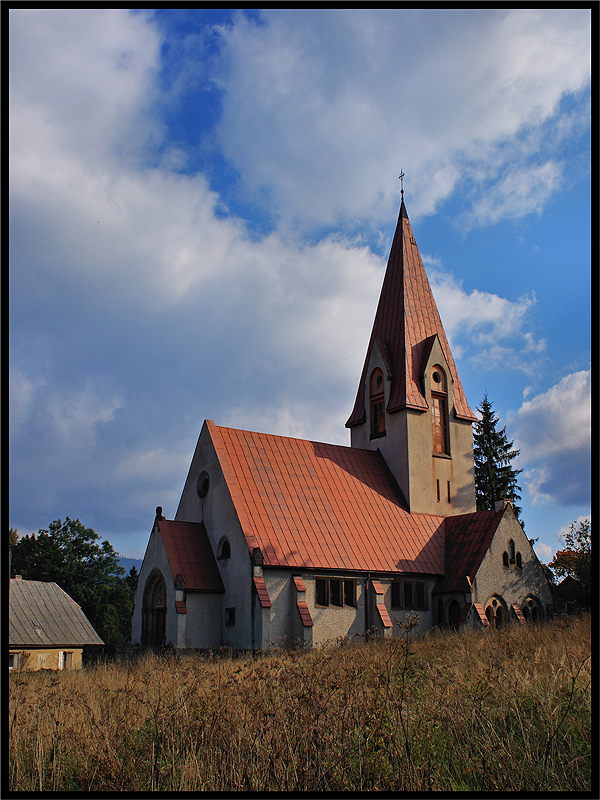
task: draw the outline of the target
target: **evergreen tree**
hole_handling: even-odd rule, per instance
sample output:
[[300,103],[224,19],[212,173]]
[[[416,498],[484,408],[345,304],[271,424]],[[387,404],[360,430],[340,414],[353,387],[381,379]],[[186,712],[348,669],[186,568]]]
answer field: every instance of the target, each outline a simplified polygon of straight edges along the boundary
[[511,499],[516,514],[519,519],[522,509],[514,503],[521,499],[520,488],[517,482],[517,476],[523,471],[512,468],[511,463],[520,454],[520,450],[514,449],[514,441],[508,441],[505,427],[497,431],[499,419],[495,414],[486,392],[478,410],[481,414],[481,419],[474,423],[474,466],[477,510],[493,510],[496,500]]

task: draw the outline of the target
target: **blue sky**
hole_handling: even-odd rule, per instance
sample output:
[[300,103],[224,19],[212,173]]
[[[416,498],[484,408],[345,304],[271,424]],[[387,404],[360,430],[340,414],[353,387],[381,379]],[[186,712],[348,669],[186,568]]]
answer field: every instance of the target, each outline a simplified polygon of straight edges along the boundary
[[345,422],[351,412],[398,212],[400,173],[403,169],[406,206],[469,402],[477,408],[485,392],[518,448],[524,523],[542,561],[549,561],[569,523],[590,515],[591,225],[590,10],[568,6],[563,9],[275,9],[257,10],[13,8],[8,12],[10,44],[9,523],[25,535],[65,516],[78,517],[126,556],[143,557],[157,504],[174,516],[202,421],[349,445]]

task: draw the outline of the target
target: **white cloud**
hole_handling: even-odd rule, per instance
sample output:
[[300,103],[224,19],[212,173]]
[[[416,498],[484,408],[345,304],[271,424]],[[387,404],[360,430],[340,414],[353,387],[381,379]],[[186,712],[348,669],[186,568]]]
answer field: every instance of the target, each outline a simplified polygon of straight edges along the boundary
[[590,481],[591,429],[591,370],[571,373],[544,393],[524,402],[516,414],[509,415],[509,424],[517,445],[521,450],[521,461],[527,468],[523,474],[524,482],[535,502],[554,501],[564,505],[589,502],[591,489]]
[[[220,87],[224,93],[224,110],[219,132],[224,152],[240,170],[249,196],[265,186],[284,218],[330,222],[350,218],[368,209],[380,218],[398,195],[394,179],[401,167],[406,171],[413,215],[430,211],[467,175],[473,182],[474,211],[471,224],[538,211],[556,184],[561,167],[551,153],[540,152],[540,127],[552,120],[551,131],[558,136],[555,114],[564,93],[577,93],[587,85],[590,75],[590,11],[573,9],[453,10],[448,11],[371,9],[263,10],[260,25],[240,15],[232,27],[223,30],[223,70]],[[506,173],[493,199],[487,200],[489,181],[497,179],[508,141],[519,134],[520,166]],[[411,80],[402,80],[409,64]]]
[[461,282],[452,274],[441,270],[438,265],[428,270],[430,282],[445,330],[454,354],[463,358],[468,357],[482,369],[491,370],[500,368],[521,370],[527,373],[533,372],[539,365],[532,356],[545,352],[546,340],[536,338],[526,327],[529,313],[536,302],[535,293],[523,296],[513,301],[495,294],[478,290],[465,291]]
[[542,563],[548,564],[553,558],[554,552],[553,548],[549,545],[542,542],[537,542],[534,547],[536,554]]

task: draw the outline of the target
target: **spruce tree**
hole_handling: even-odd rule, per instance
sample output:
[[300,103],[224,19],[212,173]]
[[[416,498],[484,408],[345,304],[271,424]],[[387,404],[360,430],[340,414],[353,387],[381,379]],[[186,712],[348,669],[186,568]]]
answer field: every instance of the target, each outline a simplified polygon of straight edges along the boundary
[[486,392],[479,409],[482,418],[474,423],[474,466],[477,510],[481,511],[493,509],[497,500],[511,499],[517,517],[520,518],[521,510],[514,502],[521,499],[520,488],[517,482],[517,477],[523,470],[513,468],[510,463],[520,454],[520,450],[514,449],[514,441],[508,441],[505,427],[497,431],[499,419],[495,414]]

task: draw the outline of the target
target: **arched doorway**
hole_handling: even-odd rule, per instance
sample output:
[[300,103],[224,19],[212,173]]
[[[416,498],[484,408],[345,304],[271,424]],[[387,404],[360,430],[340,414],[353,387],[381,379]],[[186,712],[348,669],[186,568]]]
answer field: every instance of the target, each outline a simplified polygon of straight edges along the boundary
[[142,644],[149,645],[161,645],[165,644],[166,622],[166,594],[165,583],[161,573],[155,570],[151,574],[146,583],[143,600],[142,623]]
[[460,619],[460,615],[461,611],[460,606],[457,600],[453,599],[450,603],[447,610],[448,616],[448,623],[450,627],[454,628],[458,628],[459,623]]

